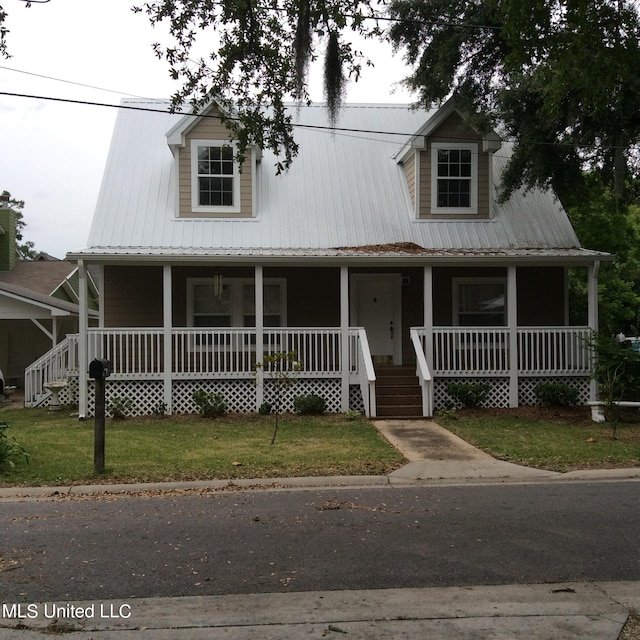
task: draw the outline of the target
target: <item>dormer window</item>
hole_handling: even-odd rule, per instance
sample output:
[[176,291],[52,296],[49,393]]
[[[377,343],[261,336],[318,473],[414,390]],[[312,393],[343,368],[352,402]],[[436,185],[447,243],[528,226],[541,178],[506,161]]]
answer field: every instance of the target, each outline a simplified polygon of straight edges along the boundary
[[431,214],[476,214],[478,210],[478,145],[471,143],[453,143],[433,142],[431,148]]
[[194,212],[211,213],[236,213],[240,211],[240,181],[238,169],[235,159],[235,149],[233,145],[224,141],[198,140],[191,140],[192,207]]

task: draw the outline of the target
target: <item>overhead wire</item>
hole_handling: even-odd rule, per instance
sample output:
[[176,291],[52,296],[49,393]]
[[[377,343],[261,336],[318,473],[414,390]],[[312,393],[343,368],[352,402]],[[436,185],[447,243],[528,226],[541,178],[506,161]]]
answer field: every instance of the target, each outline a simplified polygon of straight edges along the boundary
[[[197,115],[204,118],[218,118],[213,114],[197,114],[192,111],[172,111],[166,108],[155,108],[138,105],[117,104],[75,99],[0,91],[0,96],[42,100],[84,106],[90,106],[126,110],[159,113],[170,115]],[[397,136],[401,138],[408,139],[416,136],[416,131],[409,132],[368,129],[297,123],[293,122],[292,127],[300,129],[315,130],[343,136],[349,135],[364,134],[375,136]],[[504,142],[518,142],[522,144],[554,146],[554,145],[574,147],[583,149],[587,148],[596,149],[612,149],[621,148],[614,145],[591,145],[557,142],[535,141],[522,141],[501,137]],[[165,107],[168,100],[139,97],[139,99]],[[372,140],[383,141],[378,139],[368,138]],[[464,141],[469,138],[459,138]],[[397,106],[403,106],[400,102]],[[232,116],[226,119],[234,119]]]

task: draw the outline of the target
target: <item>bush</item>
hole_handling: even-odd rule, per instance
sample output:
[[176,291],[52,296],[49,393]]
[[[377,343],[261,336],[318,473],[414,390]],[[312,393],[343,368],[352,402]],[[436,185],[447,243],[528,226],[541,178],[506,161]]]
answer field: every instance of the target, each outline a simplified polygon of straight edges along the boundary
[[309,394],[307,395],[302,395],[294,397],[294,408],[296,412],[305,415],[320,415],[326,412],[327,405],[325,399],[315,394]]
[[485,401],[491,389],[490,383],[450,383],[447,387],[447,393],[455,400],[465,407],[474,407],[478,406]]
[[107,406],[107,410],[114,420],[124,420],[131,410],[133,406],[133,400],[129,397],[120,398],[116,396],[110,399]]
[[548,406],[573,406],[577,404],[579,393],[577,389],[566,384],[558,383],[541,383],[535,389],[535,394],[539,401]]
[[206,418],[214,418],[224,415],[228,407],[222,395],[218,393],[208,392],[201,389],[192,394],[193,399],[201,415]]
[[23,457],[28,464],[29,461],[29,456],[26,452],[23,446],[18,443],[13,437],[9,437],[6,432],[9,426],[7,423],[0,423],[0,472],[4,471],[8,468],[13,468],[15,464],[14,458]]
[[258,409],[260,415],[269,415],[273,412],[273,407],[271,403],[265,402],[259,407],[259,411]]

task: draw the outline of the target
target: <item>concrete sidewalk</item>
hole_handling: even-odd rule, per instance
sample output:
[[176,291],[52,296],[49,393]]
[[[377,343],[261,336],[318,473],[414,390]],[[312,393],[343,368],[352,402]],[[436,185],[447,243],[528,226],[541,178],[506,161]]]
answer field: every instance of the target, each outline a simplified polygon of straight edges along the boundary
[[617,640],[631,609],[640,610],[640,589],[637,582],[608,583],[431,588],[257,594],[145,599],[74,603],[63,603],[33,604],[26,619],[0,618],[0,637],[7,640],[34,640],[46,634],[65,632],[76,640],[198,640],[223,638],[227,640],[288,640],[334,638],[361,640],[406,639],[481,640]]

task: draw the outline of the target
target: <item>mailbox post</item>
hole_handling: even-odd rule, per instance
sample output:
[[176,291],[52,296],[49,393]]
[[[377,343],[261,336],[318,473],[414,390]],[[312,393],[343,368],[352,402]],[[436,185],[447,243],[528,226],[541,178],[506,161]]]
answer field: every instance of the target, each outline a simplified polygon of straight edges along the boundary
[[95,417],[94,428],[94,472],[98,474],[104,473],[105,467],[105,420],[106,416],[105,403],[105,379],[110,376],[111,366],[109,360],[95,359],[89,364],[89,377],[94,379],[95,389],[95,408],[94,413]]

